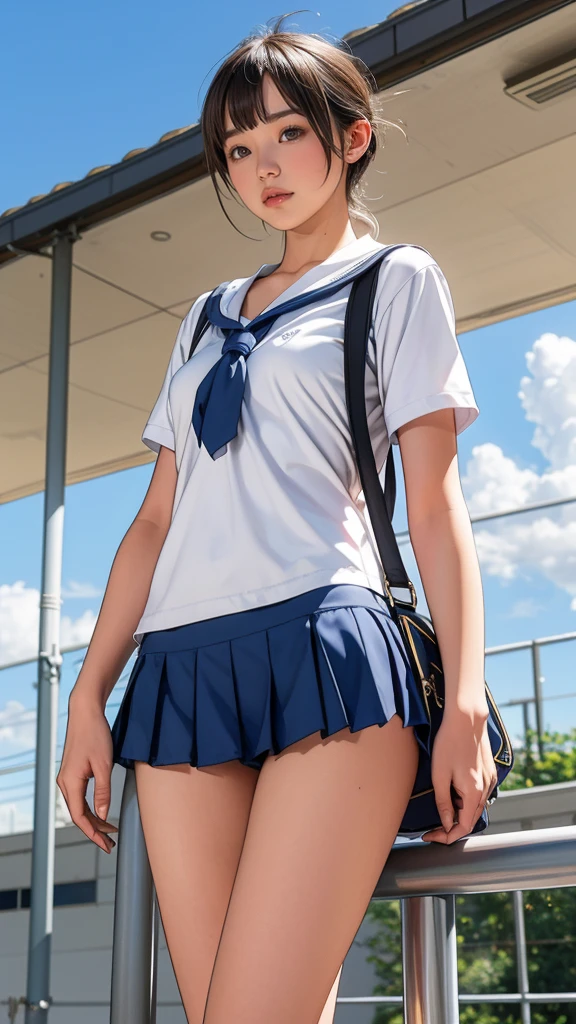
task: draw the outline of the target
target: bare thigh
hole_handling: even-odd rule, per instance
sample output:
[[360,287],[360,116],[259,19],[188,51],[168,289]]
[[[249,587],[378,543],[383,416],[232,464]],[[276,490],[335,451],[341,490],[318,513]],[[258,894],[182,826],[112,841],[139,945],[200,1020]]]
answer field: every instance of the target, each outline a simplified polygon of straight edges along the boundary
[[178,986],[189,1024],[201,1024],[214,962],[242,848],[258,773],[236,760],[199,769],[187,764],[154,767],[144,762],[135,761],[137,796],[144,835],[165,935]]
[[259,774],[239,864],[214,965],[203,1024],[318,1024],[324,1005],[363,918],[394,839],[413,788],[418,756],[414,733],[395,715],[385,726],[374,725],[352,734],[347,728],[323,740],[318,732],[267,758]]

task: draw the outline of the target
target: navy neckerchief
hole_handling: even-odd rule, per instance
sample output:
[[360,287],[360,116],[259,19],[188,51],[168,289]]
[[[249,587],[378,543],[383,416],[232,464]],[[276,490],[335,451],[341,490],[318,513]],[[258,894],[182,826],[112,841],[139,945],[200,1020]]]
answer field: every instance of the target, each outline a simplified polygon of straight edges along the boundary
[[220,307],[220,297],[228,284],[219,285],[209,296],[206,303],[206,314],[209,322],[223,331],[226,337],[221,351],[221,357],[211,368],[198,386],[193,410],[192,421],[199,447],[203,444],[214,461],[226,453],[228,444],[237,434],[246,378],[246,360],[253,348],[267,333],[274,320],[285,314],[329,297],[351,281],[383,254],[384,248],[361,259],[337,278],[318,288],[303,292],[271,309],[261,313],[246,325],[223,314]]

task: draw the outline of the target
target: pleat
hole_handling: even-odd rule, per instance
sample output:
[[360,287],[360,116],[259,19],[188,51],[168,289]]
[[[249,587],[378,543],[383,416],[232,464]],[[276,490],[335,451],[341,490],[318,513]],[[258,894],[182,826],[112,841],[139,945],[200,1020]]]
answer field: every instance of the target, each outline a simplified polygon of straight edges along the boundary
[[[388,653],[388,666],[396,705],[405,722],[414,725],[428,725],[428,717],[420,686],[416,684],[397,625],[392,619],[370,609],[355,609],[354,611],[365,612],[375,625],[386,644]],[[370,629],[366,626],[366,635],[370,635],[372,643],[366,651],[376,677],[380,654],[379,649],[380,645]]]
[[138,656],[134,664],[111,730],[114,751],[116,755],[114,760],[126,767],[134,767],[128,758],[123,757],[121,753],[131,718],[131,707],[135,684],[137,678],[145,663],[145,655]]
[[311,685],[315,680],[315,666],[310,643],[309,626],[306,616],[267,630],[268,645],[272,679],[271,695],[273,703],[271,719],[272,725],[272,751],[277,754],[288,745],[326,726],[318,685]]
[[153,764],[190,763],[192,755],[192,743],[195,718],[195,671],[196,651],[189,652],[175,652],[169,655],[164,654],[163,675],[156,705],[155,720],[155,734],[151,746],[150,754]]
[[243,757],[244,751],[232,668],[231,641],[218,642],[198,649],[196,663],[196,720],[194,724],[197,749],[197,766],[204,766]]
[[345,710],[347,723],[353,732],[372,724],[384,724],[388,720],[378,696],[374,678],[365,656],[362,640],[352,608],[339,608],[324,611],[316,615],[315,629],[325,657],[328,662]]
[[267,636],[268,631],[264,630],[247,636],[234,639],[231,644],[232,667],[236,684],[236,695],[239,718],[243,731],[244,750],[253,752],[252,760],[256,760],[257,754],[272,748],[272,678]]
[[[139,655],[113,726],[114,760],[130,768],[137,759],[155,765],[185,763],[200,767],[236,759],[259,770],[269,753],[277,754],[288,746],[317,731],[325,738],[348,726],[353,732],[374,724],[383,725],[397,712],[405,725],[413,725],[421,746],[425,745],[427,717],[422,695],[413,675],[397,629],[387,610],[360,604],[321,608],[266,628],[266,608],[262,608],[262,628],[234,638],[181,650],[172,630],[165,642],[166,650],[149,650]],[[155,647],[164,645],[164,637],[157,633],[154,638]]]

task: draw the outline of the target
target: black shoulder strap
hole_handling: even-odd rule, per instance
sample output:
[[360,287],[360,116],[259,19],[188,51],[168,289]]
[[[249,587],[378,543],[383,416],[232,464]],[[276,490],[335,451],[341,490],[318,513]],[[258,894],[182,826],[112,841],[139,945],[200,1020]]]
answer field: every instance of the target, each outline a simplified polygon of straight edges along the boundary
[[202,336],[209,323],[206,311],[207,300],[202,307],[194,330],[190,350],[187,359],[190,359]]
[[[367,419],[365,396],[365,366],[373,307],[381,261],[378,261],[354,281],[347,304],[344,329],[344,358],[346,402],[361,485],[388,587],[408,590],[411,598],[406,600],[393,596],[393,600],[403,604],[415,605],[415,592],[404,566],[391,522],[393,514],[396,494],[396,479],[391,445],[386,461],[384,492],[381,486],[373,451]],[[390,246],[382,253],[382,260],[386,257],[394,246]]]

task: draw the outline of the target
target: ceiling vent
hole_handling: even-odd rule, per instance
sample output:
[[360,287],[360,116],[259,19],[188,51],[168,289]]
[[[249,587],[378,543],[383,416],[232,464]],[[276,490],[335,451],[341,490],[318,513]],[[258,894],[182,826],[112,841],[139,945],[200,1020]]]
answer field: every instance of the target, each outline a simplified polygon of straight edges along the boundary
[[527,73],[523,72],[506,81],[504,90],[506,94],[533,109],[540,109],[545,106],[562,100],[568,94],[576,89],[576,50],[569,55],[564,55],[560,61],[556,59],[540,66]]

